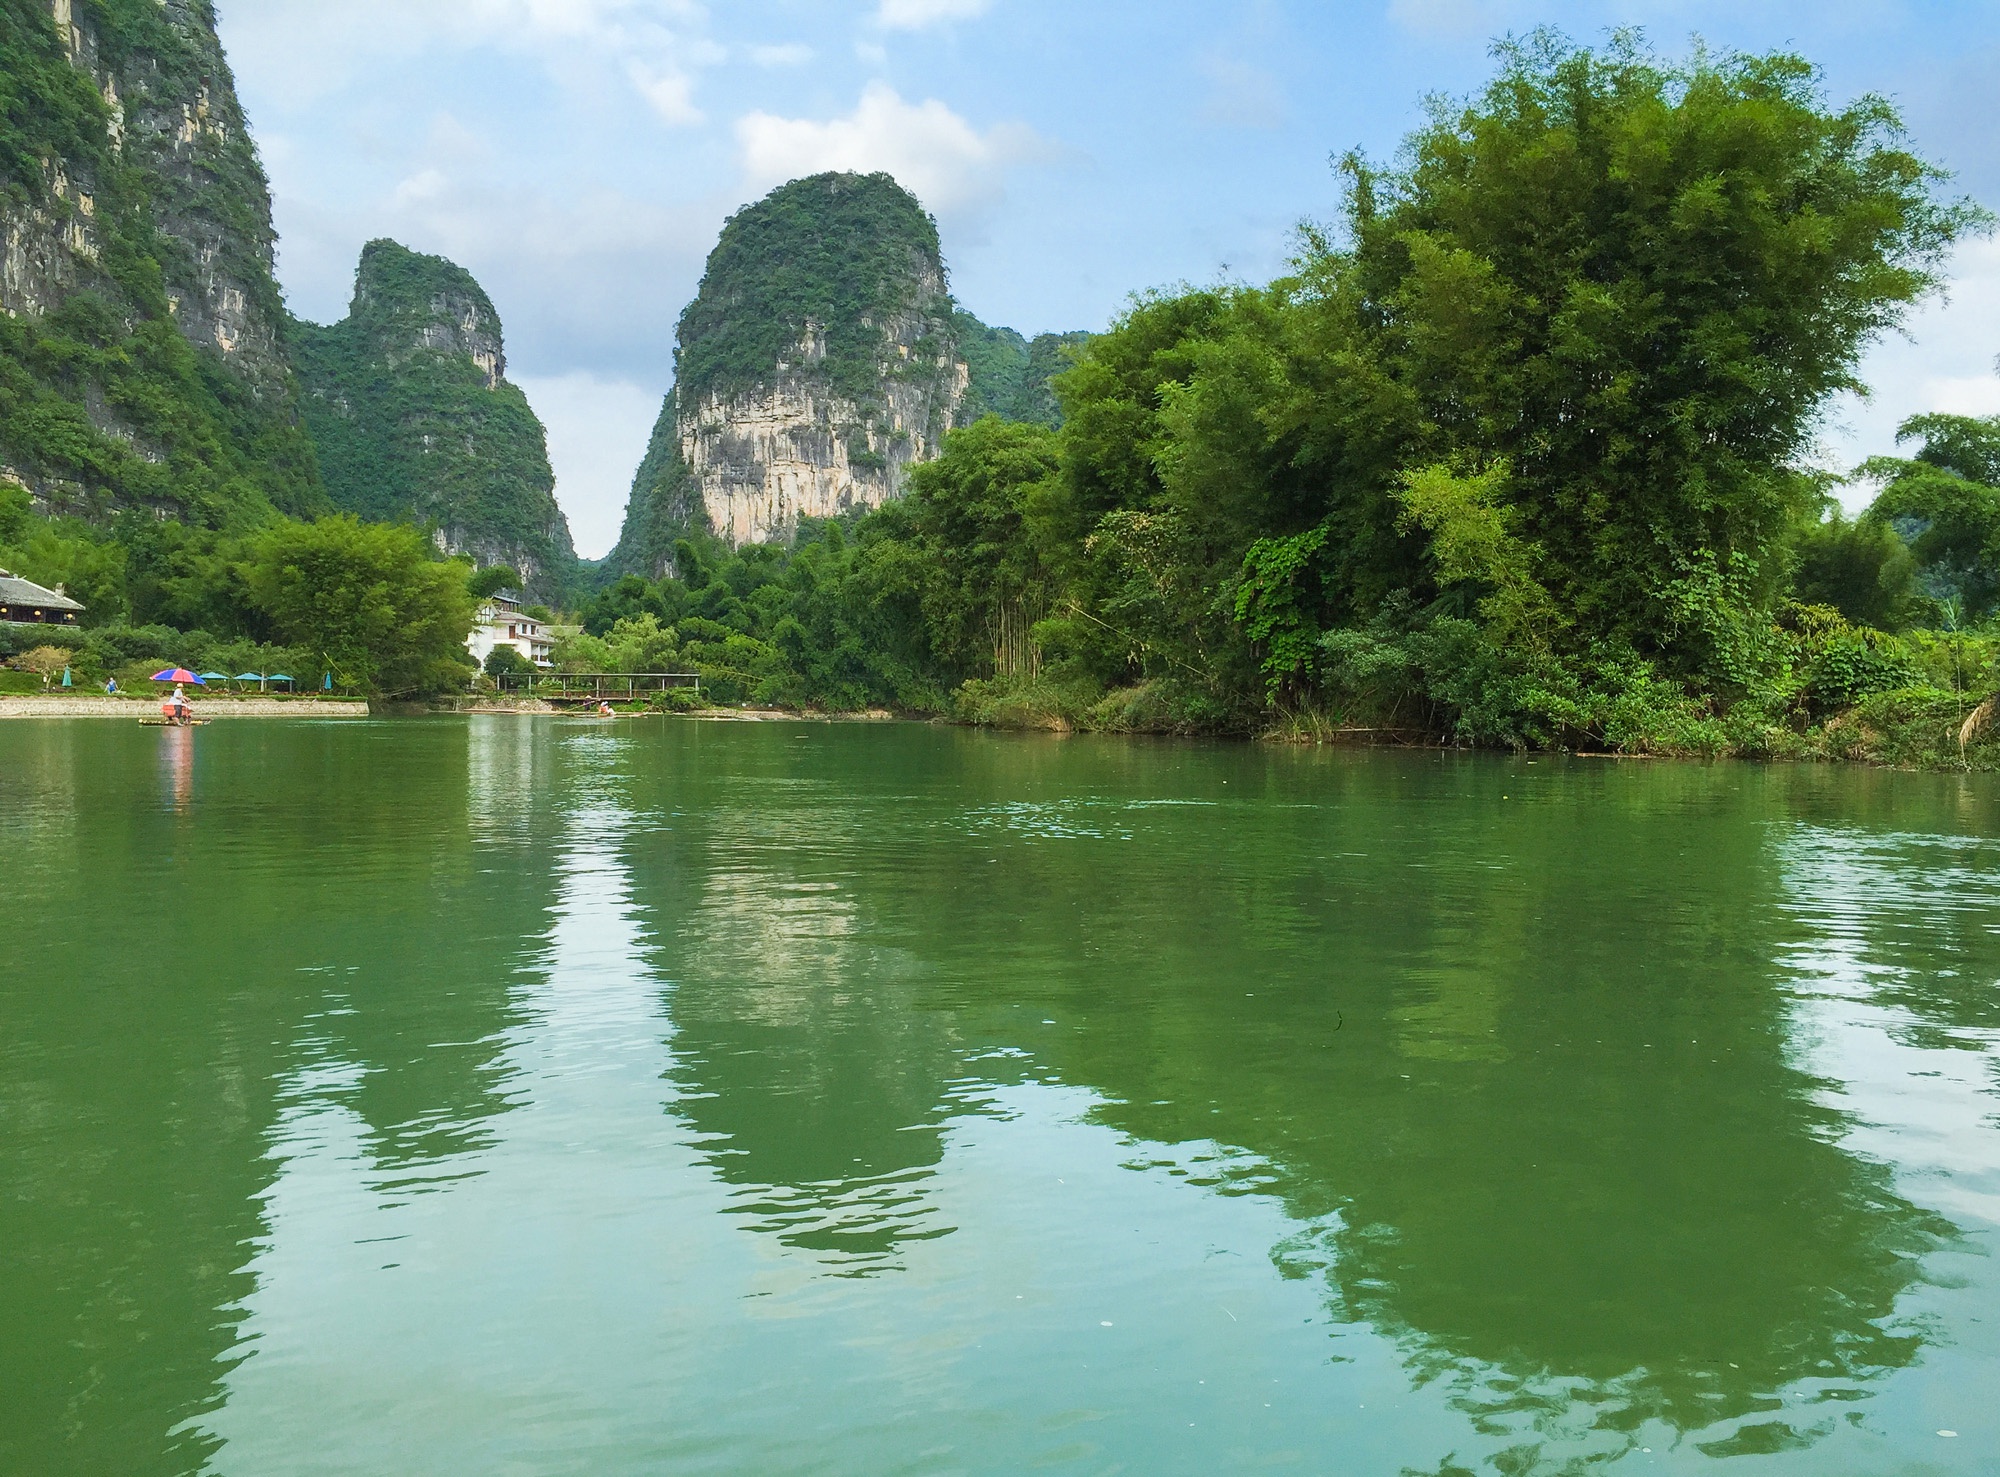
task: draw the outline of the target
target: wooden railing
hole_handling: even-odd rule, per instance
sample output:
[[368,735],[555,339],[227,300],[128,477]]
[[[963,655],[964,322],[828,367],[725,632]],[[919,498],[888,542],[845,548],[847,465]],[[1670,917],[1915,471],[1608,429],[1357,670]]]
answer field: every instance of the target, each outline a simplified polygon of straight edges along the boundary
[[637,701],[649,695],[679,688],[690,688],[699,693],[701,683],[698,674],[684,673],[595,674],[591,673],[549,674],[537,673],[499,676],[495,679],[501,692],[518,692],[556,703],[570,702]]

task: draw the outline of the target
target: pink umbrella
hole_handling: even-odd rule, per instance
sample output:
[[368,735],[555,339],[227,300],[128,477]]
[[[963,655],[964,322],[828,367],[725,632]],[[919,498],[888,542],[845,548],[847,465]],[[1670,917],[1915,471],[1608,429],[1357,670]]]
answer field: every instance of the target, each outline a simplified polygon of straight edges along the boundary
[[201,677],[183,668],[178,667],[155,674],[150,680],[161,682],[191,683],[195,685],[205,685]]

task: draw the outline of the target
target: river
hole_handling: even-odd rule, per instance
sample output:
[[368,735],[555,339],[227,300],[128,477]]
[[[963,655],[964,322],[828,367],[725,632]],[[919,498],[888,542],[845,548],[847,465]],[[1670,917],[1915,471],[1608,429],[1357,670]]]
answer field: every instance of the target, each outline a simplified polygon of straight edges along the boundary
[[30,1474],[1218,1473],[1995,1473],[2000,1460],[2000,781],[1849,769],[1662,764],[999,735],[936,727],[486,718],[220,724],[194,732],[64,720],[0,724],[0,1470]]

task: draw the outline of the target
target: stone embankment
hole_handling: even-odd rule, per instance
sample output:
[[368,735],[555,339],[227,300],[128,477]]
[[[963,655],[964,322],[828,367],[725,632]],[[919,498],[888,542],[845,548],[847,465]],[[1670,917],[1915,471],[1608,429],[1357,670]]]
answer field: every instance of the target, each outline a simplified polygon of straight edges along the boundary
[[[123,697],[104,695],[0,696],[0,719],[23,718],[120,718],[134,721],[159,715],[158,700],[150,695]],[[211,697],[195,699],[195,715],[202,719],[250,718],[360,718],[370,715],[366,700],[313,698],[241,698]]]

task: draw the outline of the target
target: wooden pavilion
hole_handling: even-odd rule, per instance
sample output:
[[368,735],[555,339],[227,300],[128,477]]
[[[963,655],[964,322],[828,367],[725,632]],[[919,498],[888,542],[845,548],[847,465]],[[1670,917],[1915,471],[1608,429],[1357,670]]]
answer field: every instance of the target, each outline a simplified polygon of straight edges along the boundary
[[53,591],[0,568],[0,623],[60,625],[74,627],[86,607],[66,596],[60,587]]

